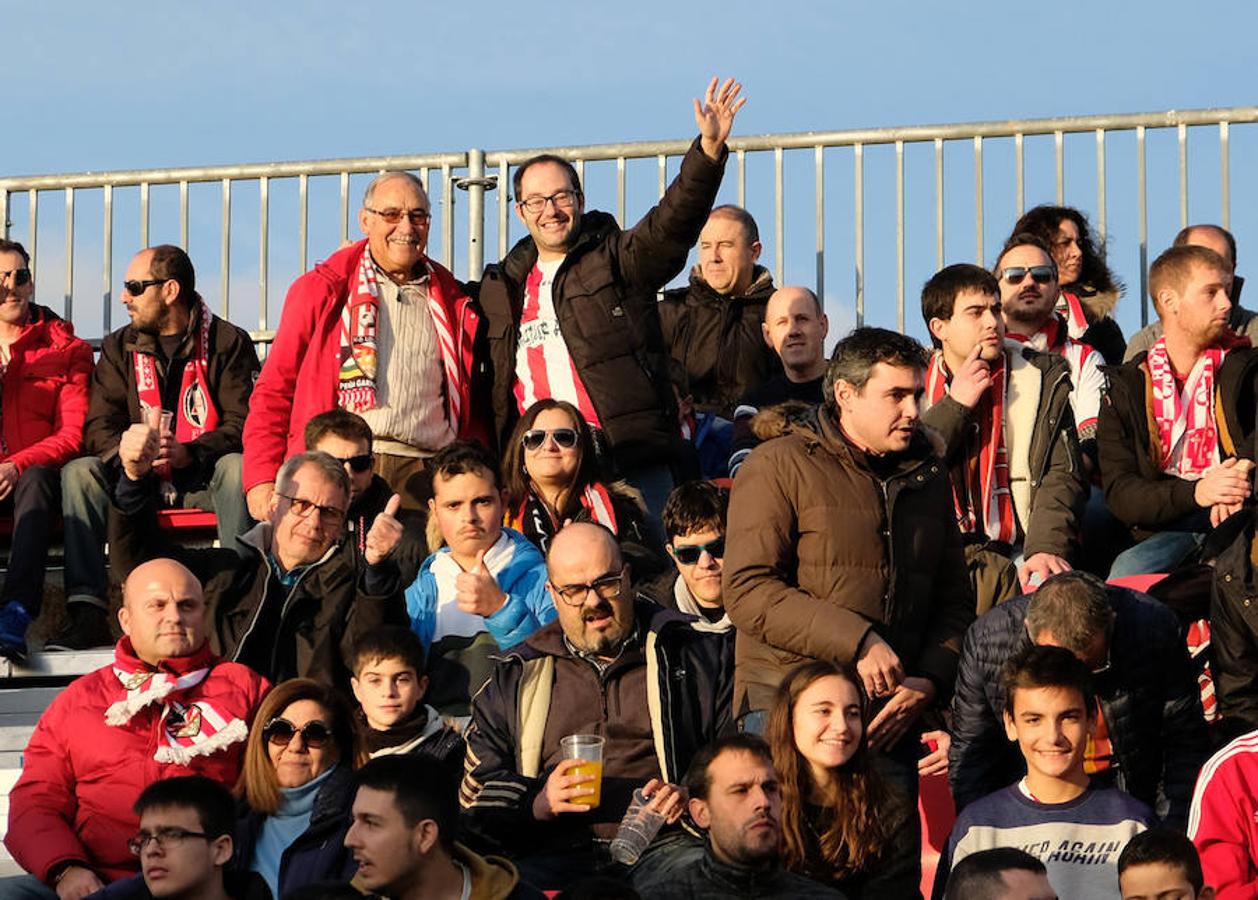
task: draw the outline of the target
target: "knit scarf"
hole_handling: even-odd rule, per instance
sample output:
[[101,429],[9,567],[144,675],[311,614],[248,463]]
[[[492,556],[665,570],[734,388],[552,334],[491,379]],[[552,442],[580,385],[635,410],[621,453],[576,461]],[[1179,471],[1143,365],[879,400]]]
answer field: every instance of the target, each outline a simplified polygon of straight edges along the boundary
[[[359,267],[342,312],[340,335],[340,354],[341,364],[338,387],[338,407],[360,414],[377,407],[376,381],[378,372],[378,327],[380,292],[375,266],[368,249],[364,247]],[[427,291],[428,308],[439,344],[445,376],[445,391],[448,421],[457,430],[460,420],[464,381],[453,330],[447,308],[444,286],[426,257],[422,263],[428,276]]]
[[1061,290],[1057,307],[1058,311],[1064,315],[1067,321],[1069,337],[1079,339],[1087,330],[1089,326],[1084,309],[1077,294],[1071,291]]
[[204,681],[217,661],[207,644],[190,656],[165,659],[155,668],[136,658],[129,638],[124,637],[117,645],[112,670],[120,685],[121,696],[106,709],[105,720],[112,727],[126,727],[137,714],[151,706],[159,706],[161,742],[154,755],[155,761],[187,766],[196,756],[209,756],[247,737],[247,726],[241,719],[218,711],[207,699],[191,700],[192,691]]
[[[1003,362],[992,370],[992,384],[974,411],[979,427],[979,453],[966,453],[964,483],[959,486],[953,478],[954,503],[959,529],[965,534],[984,533],[989,539],[1011,544],[1016,541],[1016,522],[1009,482],[1009,467],[1003,433],[1003,422],[1007,383],[1007,371]],[[932,358],[927,374],[926,393],[931,406],[943,399],[952,377],[940,353],[936,353]],[[982,514],[981,523],[978,518],[979,509]]]
[[[212,316],[204,301],[199,301],[197,312],[200,318],[193,355],[184,366],[175,419],[174,437],[180,442],[187,443],[216,428],[219,420],[219,414],[211,398],[208,381],[208,344]],[[136,351],[133,356],[138,396],[142,414],[149,409],[163,409],[163,403],[154,354]],[[169,478],[169,471],[158,473],[164,478]]]
[[428,708],[424,703],[420,702],[408,718],[395,724],[386,730],[377,730],[368,725],[365,716],[360,709],[356,714],[361,745],[368,756],[382,750],[406,744],[423,734],[429,723]]
[[508,512],[505,518],[505,525],[521,532],[544,553],[548,550],[550,540],[560,528],[577,518],[602,524],[615,534],[619,532],[610,493],[604,484],[596,482],[586,487],[580,495],[582,511],[576,516],[556,525],[546,505],[537,493],[531,489],[515,514]]
[[[1199,477],[1220,459],[1217,432],[1213,408],[1215,375],[1230,347],[1219,346],[1208,349],[1200,355],[1185,379],[1182,391],[1178,387],[1166,347],[1165,337],[1161,337],[1147,353],[1147,361],[1152,385],[1152,411],[1160,437],[1162,470],[1188,478]],[[1183,445],[1179,461],[1172,463],[1173,451],[1182,439]]]

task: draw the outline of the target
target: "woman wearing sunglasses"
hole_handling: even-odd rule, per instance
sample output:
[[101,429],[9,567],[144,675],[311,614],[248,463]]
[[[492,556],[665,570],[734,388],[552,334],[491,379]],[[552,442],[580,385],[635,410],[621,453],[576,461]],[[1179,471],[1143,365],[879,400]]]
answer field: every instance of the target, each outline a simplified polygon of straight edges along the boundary
[[1058,271],[1058,280],[1061,287],[1058,309],[1067,320],[1069,337],[1089,345],[1099,352],[1109,365],[1121,364],[1126,347],[1126,340],[1112,314],[1125,289],[1109,269],[1102,255],[1095,246],[1087,219],[1079,210],[1070,207],[1042,205],[1027,211],[1015,224],[1011,235],[1027,233],[1040,238],[1049,248]]
[[235,789],[243,807],[236,831],[236,870],[258,872],[267,882],[276,899],[303,885],[323,881],[348,881],[356,866],[342,842],[351,823],[353,743],[351,717],[334,689],[309,679],[292,679],[276,685],[261,703],[247,741],[242,776]]

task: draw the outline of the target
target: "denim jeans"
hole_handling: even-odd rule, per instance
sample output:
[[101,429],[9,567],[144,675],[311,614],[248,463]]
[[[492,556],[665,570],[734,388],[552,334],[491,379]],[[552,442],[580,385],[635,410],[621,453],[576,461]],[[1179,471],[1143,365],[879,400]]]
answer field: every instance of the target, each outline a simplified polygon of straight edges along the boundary
[[0,592],[0,607],[12,601],[19,601],[33,618],[37,618],[41,610],[50,532],[59,506],[60,475],[58,469],[42,466],[32,466],[21,473],[14,491],[4,504],[11,509],[13,528],[8,565],[3,588]]
[[58,895],[55,890],[49,887],[32,875],[27,874],[20,876],[0,879],[0,900],[58,900]]
[[1165,531],[1151,536],[1119,554],[1110,569],[1108,580],[1136,575],[1171,572],[1204,542],[1204,532],[1176,531]]

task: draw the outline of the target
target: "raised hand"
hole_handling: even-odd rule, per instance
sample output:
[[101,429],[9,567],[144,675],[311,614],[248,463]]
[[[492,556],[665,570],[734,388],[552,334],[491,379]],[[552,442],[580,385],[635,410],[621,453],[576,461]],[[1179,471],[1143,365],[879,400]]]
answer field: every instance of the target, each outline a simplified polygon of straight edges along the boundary
[[507,598],[494,577],[484,565],[485,550],[481,550],[478,555],[476,564],[471,570],[459,573],[456,577],[456,600],[459,610],[484,617],[492,615],[504,606]]
[[718,89],[718,80],[715,76],[708,85],[702,106],[697,98],[693,101],[696,122],[701,136],[701,147],[709,159],[715,160],[719,158],[732,127],[734,117],[746,102],[746,97],[740,97],[741,85],[730,78]]
[[365,540],[364,557],[368,565],[377,565],[393,553],[401,539],[403,532],[403,527],[396,517],[402,499],[395,492],[387,503],[385,509],[376,516]]
[[958,371],[954,372],[948,391],[953,400],[970,409],[976,406],[992,383],[990,364],[980,358],[983,343],[977,342]]
[[137,481],[144,477],[151,470],[159,452],[160,442],[160,431],[142,422],[131,425],[121,436],[119,446],[119,459],[128,478],[133,481]]

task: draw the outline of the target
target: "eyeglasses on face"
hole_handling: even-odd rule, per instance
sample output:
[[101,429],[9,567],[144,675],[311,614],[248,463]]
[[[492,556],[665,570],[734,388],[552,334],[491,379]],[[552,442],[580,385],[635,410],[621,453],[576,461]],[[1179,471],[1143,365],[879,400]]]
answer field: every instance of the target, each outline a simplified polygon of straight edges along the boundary
[[580,191],[568,190],[562,190],[548,196],[532,196],[517,201],[517,204],[530,214],[537,215],[543,211],[547,203],[552,203],[556,209],[568,210],[573,208],[581,195]]
[[338,507],[320,505],[306,499],[284,494],[277,491],[276,495],[290,502],[290,508],[298,518],[306,518],[313,512],[317,510],[321,521],[332,525],[345,519],[346,512]]
[[0,271],[0,284],[6,280],[11,279],[11,283],[13,287],[18,287],[23,286],[29,283],[31,279],[31,271],[28,267],[23,267],[8,271]]
[[323,748],[331,738],[331,731],[325,723],[319,720],[311,720],[299,729],[284,717],[276,717],[269,721],[264,728],[263,736],[269,743],[278,747],[288,746],[297,734],[301,735],[305,746],[316,749]]
[[583,584],[572,584],[560,586],[551,584],[564,603],[570,606],[582,606],[591,590],[602,600],[613,600],[620,596],[623,590],[623,577],[625,570],[623,566],[619,572],[605,575],[592,582]]
[[714,559],[723,559],[726,540],[722,537],[702,544],[684,545],[673,545],[671,551],[675,559],[683,565],[694,565],[698,563],[704,550]]
[[538,429],[531,429],[525,432],[522,437],[522,446],[529,451],[535,451],[541,448],[548,437],[552,438],[558,447],[565,449],[570,449],[576,446],[578,438],[577,430],[571,428],[559,428],[550,430]]
[[128,840],[127,846],[131,853],[137,856],[141,855],[147,845],[151,842],[155,842],[158,848],[162,851],[180,846],[187,838],[211,839],[209,835],[203,832],[196,832],[177,827],[156,828],[153,832],[141,831]]
[[381,210],[374,209],[369,207],[363,207],[368,212],[376,215],[389,224],[398,224],[405,215],[414,226],[422,226],[428,224],[432,216],[428,209],[419,208],[408,210],[392,207]]
[[1057,274],[1052,266],[1042,265],[1029,267],[1007,267],[1001,271],[1001,278],[1011,285],[1016,285],[1021,283],[1028,273],[1036,284],[1043,284],[1053,281]]
[[123,288],[127,295],[134,297],[140,296],[149,287],[162,284],[171,279],[147,279],[143,280],[128,280],[123,282]]
[[363,473],[369,470],[373,466],[374,458],[372,454],[368,453],[349,457],[332,457],[343,465],[348,466],[350,470],[356,473]]

